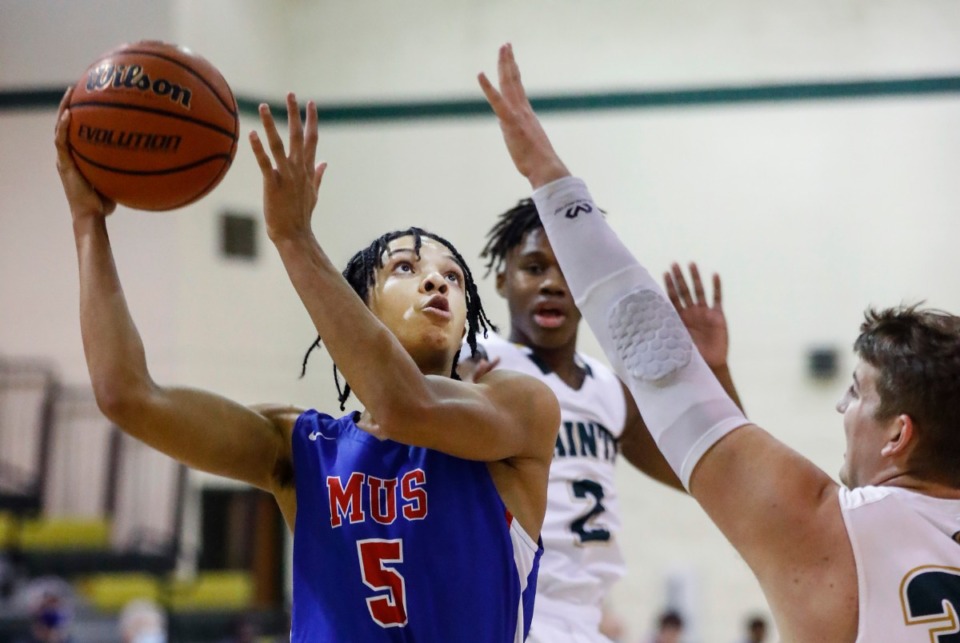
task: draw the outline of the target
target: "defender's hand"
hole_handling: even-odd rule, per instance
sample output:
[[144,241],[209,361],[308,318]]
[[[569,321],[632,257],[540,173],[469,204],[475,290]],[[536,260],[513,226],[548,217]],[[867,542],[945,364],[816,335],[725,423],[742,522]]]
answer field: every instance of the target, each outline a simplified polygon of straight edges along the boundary
[[478,79],[485,96],[499,120],[502,133],[510,155],[519,172],[528,179],[534,189],[570,174],[554,150],[528,99],[521,81],[519,68],[514,58],[511,44],[505,44],[499,49],[498,70],[499,91],[483,73],[479,74]]
[[713,274],[713,297],[712,306],[708,304],[700,274],[696,263],[688,264],[693,285],[693,296],[689,288],[685,277],[679,265],[675,262],[671,267],[671,272],[663,273],[667,293],[707,365],[713,368],[725,366],[727,362],[729,343],[727,322],[722,308],[722,293],[719,274]]

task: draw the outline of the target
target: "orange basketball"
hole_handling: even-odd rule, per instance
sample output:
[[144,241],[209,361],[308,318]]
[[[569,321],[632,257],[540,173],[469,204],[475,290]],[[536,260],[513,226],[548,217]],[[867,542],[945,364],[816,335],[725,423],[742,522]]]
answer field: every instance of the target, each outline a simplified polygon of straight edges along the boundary
[[238,106],[228,83],[212,64],[185,48],[155,40],[123,45],[105,54],[90,66],[74,88],[70,103],[71,117],[69,136],[73,156],[81,172],[101,194],[131,208],[146,210],[169,210],[194,202],[212,190],[226,174],[235,155],[239,134]]

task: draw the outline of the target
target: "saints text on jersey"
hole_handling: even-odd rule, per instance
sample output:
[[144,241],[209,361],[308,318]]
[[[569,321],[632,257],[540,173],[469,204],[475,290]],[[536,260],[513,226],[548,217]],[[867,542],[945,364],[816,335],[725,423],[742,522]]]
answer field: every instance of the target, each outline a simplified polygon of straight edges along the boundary
[[615,461],[618,451],[618,441],[602,424],[591,422],[581,422],[563,421],[556,440],[554,457],[589,457],[610,462]]

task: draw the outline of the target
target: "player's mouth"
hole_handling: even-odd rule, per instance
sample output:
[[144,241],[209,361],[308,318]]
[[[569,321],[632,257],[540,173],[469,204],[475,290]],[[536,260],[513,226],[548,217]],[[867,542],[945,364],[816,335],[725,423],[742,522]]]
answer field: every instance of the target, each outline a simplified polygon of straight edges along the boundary
[[533,315],[534,322],[542,328],[549,329],[553,329],[558,328],[564,324],[568,316],[561,307],[553,304],[540,304],[535,307]]
[[447,298],[441,295],[435,295],[429,299],[423,307],[422,311],[433,316],[439,317],[444,319],[448,319],[452,318]]

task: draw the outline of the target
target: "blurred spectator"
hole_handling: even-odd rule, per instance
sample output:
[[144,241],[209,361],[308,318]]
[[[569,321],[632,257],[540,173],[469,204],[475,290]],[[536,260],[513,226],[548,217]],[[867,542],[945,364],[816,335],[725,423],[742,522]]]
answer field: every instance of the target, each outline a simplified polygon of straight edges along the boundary
[[15,643],[70,643],[74,641],[70,632],[72,622],[73,600],[69,585],[60,578],[39,578],[29,583],[21,592],[18,602],[25,603],[30,616],[30,634],[25,638],[18,639]]
[[260,635],[260,629],[255,621],[250,617],[245,614],[235,619],[231,627],[231,636],[220,643],[256,643],[261,640]]
[[600,633],[608,638],[615,643],[623,642],[625,635],[625,627],[623,622],[618,613],[609,605],[605,603],[602,609],[602,618],[599,627]]
[[658,620],[657,630],[653,637],[649,639],[649,643],[679,643],[683,634],[684,622],[682,617],[677,611],[671,610],[667,610],[661,614]]
[[0,602],[7,599],[12,595],[14,587],[15,576],[13,567],[6,556],[0,552]]
[[767,638],[767,632],[768,628],[766,619],[760,615],[754,615],[745,620],[745,634],[737,643],[764,643]]
[[166,617],[157,604],[151,601],[138,599],[131,601],[125,606],[120,615],[119,622],[120,635],[123,643],[167,643]]

